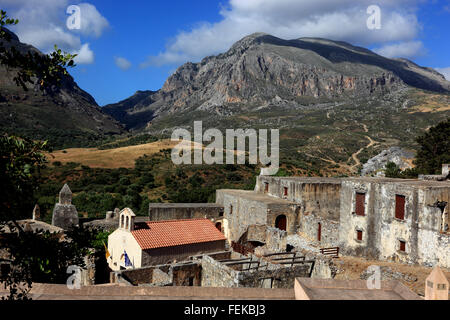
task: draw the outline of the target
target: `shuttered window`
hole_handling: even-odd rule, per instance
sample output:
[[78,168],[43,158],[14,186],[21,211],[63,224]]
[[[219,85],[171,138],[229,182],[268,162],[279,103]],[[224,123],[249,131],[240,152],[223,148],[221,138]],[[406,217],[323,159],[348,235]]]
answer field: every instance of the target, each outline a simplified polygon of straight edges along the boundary
[[395,214],[395,218],[402,220],[404,220],[405,214],[405,196],[400,195],[396,195]]
[[363,216],[365,215],[365,193],[356,193],[356,202],[355,211],[356,215]]
[[405,241],[401,241],[400,239],[399,244],[399,250],[403,252],[407,251],[406,250],[406,243]]
[[361,230],[357,230],[357,240],[362,241],[363,236],[363,232]]

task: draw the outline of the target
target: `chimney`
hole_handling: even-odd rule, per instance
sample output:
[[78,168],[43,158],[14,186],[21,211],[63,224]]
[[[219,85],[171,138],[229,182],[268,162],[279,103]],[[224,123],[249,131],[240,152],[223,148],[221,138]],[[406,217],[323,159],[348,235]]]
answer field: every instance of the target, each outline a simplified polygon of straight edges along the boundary
[[444,300],[448,301],[448,297],[449,283],[445,275],[441,269],[437,265],[426,279],[425,288],[425,300]]

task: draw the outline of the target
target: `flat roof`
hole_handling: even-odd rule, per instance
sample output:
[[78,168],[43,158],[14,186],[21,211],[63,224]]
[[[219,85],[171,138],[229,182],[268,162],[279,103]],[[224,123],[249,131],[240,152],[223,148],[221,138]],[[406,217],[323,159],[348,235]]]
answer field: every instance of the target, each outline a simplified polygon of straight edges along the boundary
[[148,208],[222,208],[224,207],[219,204],[213,203],[150,203]]
[[371,183],[394,183],[412,186],[413,187],[422,187],[445,188],[450,188],[450,180],[444,181],[427,180],[411,179],[389,178],[383,177],[355,177],[335,178],[313,177],[302,177],[298,176],[294,177],[281,177],[263,176],[259,176],[263,178],[279,180],[293,181],[303,183],[319,183],[336,184],[340,184],[347,181],[366,182]]
[[[46,284],[34,283],[30,293],[33,300],[295,300],[294,289],[238,288],[208,287],[199,287],[195,286],[189,287],[176,286],[162,287],[127,286],[116,284],[112,284],[84,286],[77,290],[69,290],[65,284]],[[0,286],[0,296],[10,293],[3,290],[3,286]]]
[[347,280],[325,279],[299,278],[295,278],[296,294],[299,289],[311,300],[421,300],[423,299],[400,282],[395,280],[381,281],[381,289],[372,289],[368,288],[366,280]]
[[230,194],[236,197],[244,198],[244,199],[262,202],[266,204],[273,204],[294,205],[298,205],[298,203],[283,199],[273,196],[268,195],[263,193],[259,193],[254,191],[243,190],[227,189],[219,189],[221,190],[216,190],[226,194]]

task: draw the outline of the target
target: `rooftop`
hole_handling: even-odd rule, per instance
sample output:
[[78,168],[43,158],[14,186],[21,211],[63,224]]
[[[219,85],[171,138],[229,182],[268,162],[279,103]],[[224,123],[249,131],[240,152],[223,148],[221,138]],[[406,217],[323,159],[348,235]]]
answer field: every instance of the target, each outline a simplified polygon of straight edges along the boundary
[[213,203],[150,203],[148,208],[220,208],[224,207],[219,204]]
[[[161,287],[123,286],[122,285],[112,284],[88,286],[83,286],[78,290],[69,290],[65,284],[44,284],[34,283],[30,293],[33,300],[244,300],[248,299],[253,300],[294,300],[294,290],[290,289],[273,289],[251,288],[233,288],[211,287],[183,287],[179,286]],[[0,284],[0,297],[6,293]]]
[[294,205],[298,205],[297,203],[271,196],[263,193],[259,193],[252,191],[243,190],[227,189],[222,189],[219,191],[228,194],[230,194],[236,197],[239,197],[254,201],[258,201],[267,204],[275,204],[290,205],[290,204]]
[[335,178],[311,177],[277,177],[261,176],[264,178],[269,178],[278,180],[293,181],[302,183],[325,183],[340,184],[346,181],[364,182],[371,183],[393,183],[406,185],[419,188],[423,187],[444,188],[450,188],[450,180],[444,181],[410,179],[389,178],[383,177],[357,177]]
[[326,279],[296,278],[295,283],[295,291],[296,299],[301,300],[422,300],[422,298],[398,281],[393,280],[385,281],[381,281],[381,289],[372,289],[368,288],[366,280],[346,280]]
[[225,236],[220,232],[210,220],[206,219],[185,219],[181,220],[149,221],[142,223],[135,223],[135,230],[131,231],[134,237],[143,250],[199,243],[226,240]]

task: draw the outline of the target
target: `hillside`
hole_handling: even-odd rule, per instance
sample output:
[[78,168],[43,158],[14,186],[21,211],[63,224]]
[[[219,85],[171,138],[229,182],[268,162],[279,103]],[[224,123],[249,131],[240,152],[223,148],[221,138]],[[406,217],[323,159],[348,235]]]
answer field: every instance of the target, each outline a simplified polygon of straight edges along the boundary
[[284,40],[265,34],[254,34],[237,42],[226,53],[204,59],[199,63],[186,63],[168,78],[162,89],[156,92],[140,92],[118,104],[105,106],[104,111],[134,130],[168,134],[176,127],[192,128],[194,120],[203,120],[203,128],[280,128],[282,163],[293,168],[298,168],[318,174],[317,168],[322,167],[336,174],[356,173],[365,160],[392,146],[399,146],[409,149],[416,148],[414,138],[432,125],[450,116],[450,84],[442,75],[430,68],[421,67],[406,59],[388,59],[363,48],[344,43],[323,39],[307,38]]
[[[56,88],[51,92],[40,91],[37,85],[28,85],[28,92],[16,85],[13,79],[16,73],[15,69],[8,69],[0,64],[0,120],[2,124],[2,132],[13,133],[38,139],[49,139],[51,144],[56,147],[62,147],[68,145],[84,145],[110,135],[124,133],[124,128],[120,123],[102,111],[93,97],[79,87],[70,75],[64,77],[60,88]],[[10,44],[23,53],[30,51],[40,52],[35,48],[21,42],[15,34],[11,33],[12,39]]]

